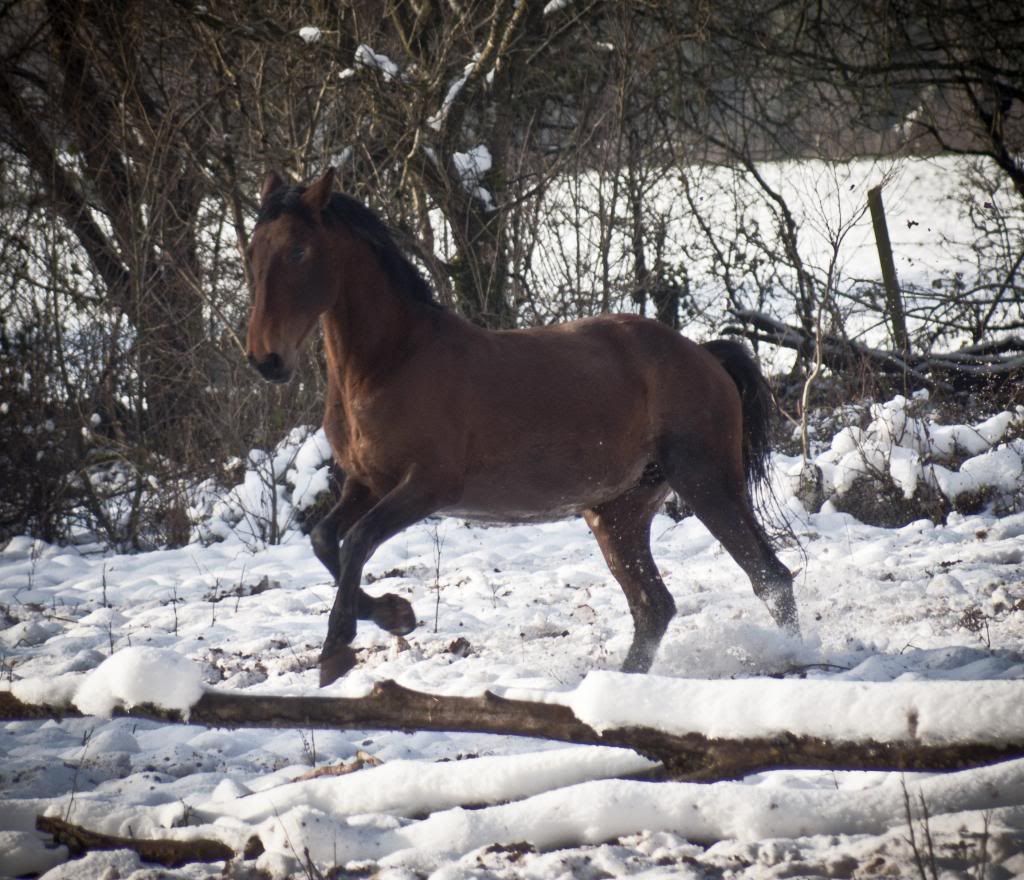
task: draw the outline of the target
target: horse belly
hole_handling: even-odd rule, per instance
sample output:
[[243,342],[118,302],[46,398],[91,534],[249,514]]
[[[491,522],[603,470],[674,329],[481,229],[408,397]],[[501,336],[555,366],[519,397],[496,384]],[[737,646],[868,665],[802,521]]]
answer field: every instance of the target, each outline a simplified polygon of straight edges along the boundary
[[467,475],[461,499],[443,513],[475,520],[510,522],[533,522],[563,519],[617,497],[637,485],[643,478],[648,459],[642,457],[630,462],[613,461],[595,454],[571,458],[564,456],[545,456],[538,453],[537,457],[526,456],[516,462],[496,463],[493,467]]

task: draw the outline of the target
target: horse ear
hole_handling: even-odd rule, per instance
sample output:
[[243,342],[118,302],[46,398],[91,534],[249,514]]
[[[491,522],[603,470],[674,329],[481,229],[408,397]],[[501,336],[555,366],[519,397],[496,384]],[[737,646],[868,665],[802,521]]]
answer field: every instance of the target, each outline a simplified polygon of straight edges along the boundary
[[326,208],[333,190],[335,172],[334,168],[329,166],[321,176],[307,188],[302,198],[303,202],[313,210],[318,213]]
[[275,171],[270,171],[267,175],[264,181],[261,192],[261,204],[265,204],[273,192],[285,185],[284,179]]

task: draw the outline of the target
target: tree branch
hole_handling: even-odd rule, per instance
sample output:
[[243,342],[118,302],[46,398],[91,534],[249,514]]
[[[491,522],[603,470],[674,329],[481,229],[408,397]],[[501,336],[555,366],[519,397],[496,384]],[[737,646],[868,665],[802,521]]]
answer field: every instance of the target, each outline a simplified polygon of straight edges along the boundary
[[122,308],[126,308],[130,277],[112,244],[92,217],[86,200],[79,191],[72,176],[60,163],[57,148],[48,140],[39,123],[37,117],[21,97],[10,77],[0,70],[0,112],[5,114],[24,155],[42,183],[47,188],[50,200],[68,227],[75,235],[103,282]]
[[[90,851],[128,849],[136,852],[143,861],[162,865],[166,867],[179,867],[189,863],[225,861],[235,858],[236,854],[230,847],[219,841],[207,839],[178,840],[174,839],[147,839],[131,837],[120,837],[93,831],[55,817],[36,816],[36,830],[51,834],[56,842],[65,845],[74,857]],[[252,837],[246,847],[244,858],[253,858],[262,851],[262,844],[257,837]]]
[[[210,690],[192,707],[187,723],[226,728],[380,729],[468,732],[523,736],[567,742],[630,748],[664,765],[666,775],[672,779],[700,782],[739,778],[756,772],[784,768],[854,770],[952,771],[1024,756],[1024,739],[1007,743],[972,742],[931,746],[914,740],[894,742],[860,741],[828,741],[814,737],[785,734],[770,738],[716,739],[695,733],[679,735],[644,727],[624,727],[600,732],[579,720],[568,706],[504,698],[488,692],[478,697],[443,696],[412,691],[392,681],[378,682],[369,696],[354,698],[264,696]],[[0,692],[0,721],[79,716],[77,710],[66,707],[28,705],[19,701],[9,692]],[[117,714],[169,723],[186,723],[182,713],[143,704]]]
[[[834,336],[825,336],[822,340],[823,363],[834,371],[848,370],[866,361],[880,373],[895,377],[907,377],[924,387],[950,392],[965,392],[1009,386],[1024,378],[1024,342],[1015,337],[980,348],[966,349],[960,352],[905,356],[888,350],[872,348],[861,343]],[[731,310],[741,325],[725,327],[722,332],[803,352],[813,349],[815,339],[803,330],[754,310]]]

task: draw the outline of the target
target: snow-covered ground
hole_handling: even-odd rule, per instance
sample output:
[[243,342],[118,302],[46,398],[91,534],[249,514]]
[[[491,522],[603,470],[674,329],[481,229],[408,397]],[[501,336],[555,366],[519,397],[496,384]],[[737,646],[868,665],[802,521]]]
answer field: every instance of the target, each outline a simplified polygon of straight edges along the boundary
[[[809,515],[787,489],[800,461],[777,457],[777,485],[802,546],[785,549],[783,559],[795,571],[804,639],[781,635],[735,565],[698,521],[656,518],[652,532],[656,558],[679,608],[649,677],[615,674],[632,637],[627,607],[582,520],[517,527],[477,527],[455,520],[427,521],[385,544],[365,569],[369,592],[398,592],[412,601],[421,625],[403,641],[364,623],[355,641],[361,664],[326,693],[358,696],[382,678],[441,695],[477,695],[487,690],[566,703],[594,726],[644,723],[717,735],[769,735],[781,729],[843,738],[900,737],[902,731],[924,743],[977,736],[1007,740],[1024,736],[1024,513],[1020,512],[1023,415],[1016,411],[971,427],[936,427],[899,400],[873,410],[865,428],[822,443],[818,458],[829,493],[848,486],[856,448],[910,494],[922,480],[960,487],[963,469],[997,485],[984,512],[887,530],[865,525],[827,504]],[[0,876],[48,869],[47,878],[151,877],[132,852],[95,853],[73,862],[33,829],[36,814],[48,814],[116,836],[220,838],[238,850],[255,833],[267,850],[253,865],[271,876],[311,876],[345,865],[358,876],[437,878],[919,876],[914,850],[950,876],[1007,877],[1024,873],[1024,760],[950,775],[787,770],[709,785],[637,780],[650,763],[632,752],[491,735],[386,731],[218,730],[89,716],[57,722],[12,722],[0,727]],[[82,709],[104,715],[119,701],[190,706],[205,685],[254,693],[317,694],[316,659],[334,589],[300,532],[289,529],[281,546],[259,547],[250,530],[261,484],[249,478],[232,497],[208,506],[205,532],[225,540],[132,556],[91,553],[15,538],[0,554],[0,643],[5,681],[23,701],[74,698]],[[323,478],[320,440],[298,431],[276,456],[283,500],[305,505]],[[160,876],[217,877],[224,866],[195,864]],[[362,770],[302,779],[312,769],[347,762]],[[936,472],[928,456],[959,453]]]

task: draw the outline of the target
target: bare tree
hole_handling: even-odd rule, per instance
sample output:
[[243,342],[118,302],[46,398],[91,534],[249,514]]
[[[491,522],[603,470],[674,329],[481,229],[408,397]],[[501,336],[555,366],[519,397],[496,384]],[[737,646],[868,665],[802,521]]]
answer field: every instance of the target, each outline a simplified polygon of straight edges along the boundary
[[[0,354],[0,401],[20,418],[18,430],[49,425],[52,472],[36,464],[40,482],[3,516],[26,524],[26,510],[60,509],[69,495],[85,498],[105,530],[138,532],[149,476],[158,471],[169,487],[184,464],[202,472],[313,417],[322,381],[315,346],[301,385],[270,393],[252,388],[240,343],[247,305],[242,260],[260,178],[271,167],[304,181],[331,163],[348,191],[383,213],[445,302],[481,324],[504,328],[619,310],[642,312],[700,337],[719,332],[728,309],[794,321],[801,344],[796,373],[808,367],[819,326],[843,341],[850,312],[882,313],[871,283],[835,289],[825,315],[821,268],[808,264],[805,222],[765,163],[812,156],[836,161],[867,154],[954,151],[985,159],[962,201],[977,229],[976,278],[954,276],[906,298],[908,320],[933,327],[912,340],[923,351],[961,333],[976,341],[1021,326],[1019,206],[1024,192],[1024,27],[1015,0],[911,0],[708,4],[681,0],[585,0],[546,4],[500,0],[368,0],[146,4],[139,0],[12,0],[0,7]],[[118,526],[97,468],[128,467],[128,525]],[[5,436],[0,465],[18,473],[29,450]],[[749,324],[743,330],[759,342],[775,336]]]

